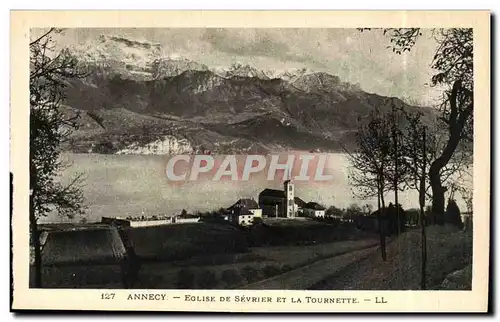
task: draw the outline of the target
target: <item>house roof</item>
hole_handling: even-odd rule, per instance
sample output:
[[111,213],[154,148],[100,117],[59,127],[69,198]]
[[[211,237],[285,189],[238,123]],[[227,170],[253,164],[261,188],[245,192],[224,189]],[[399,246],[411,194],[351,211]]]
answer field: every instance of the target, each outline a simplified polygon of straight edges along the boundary
[[299,207],[303,207],[302,208],[306,206],[306,202],[300,198],[298,197],[294,197],[294,201],[296,205],[297,204]]
[[324,209],[326,208],[321,205],[315,202],[308,202],[305,206],[304,208],[308,209],[321,210],[326,210]]
[[260,208],[259,207],[258,203],[252,198],[244,198],[240,199],[234,204],[230,207],[229,208],[230,210],[236,208],[256,209]]
[[123,259],[126,255],[126,250],[118,231],[115,227],[107,227],[105,228],[93,228],[76,230],[48,231],[42,251],[42,261],[44,265],[84,263],[97,262],[116,262]]

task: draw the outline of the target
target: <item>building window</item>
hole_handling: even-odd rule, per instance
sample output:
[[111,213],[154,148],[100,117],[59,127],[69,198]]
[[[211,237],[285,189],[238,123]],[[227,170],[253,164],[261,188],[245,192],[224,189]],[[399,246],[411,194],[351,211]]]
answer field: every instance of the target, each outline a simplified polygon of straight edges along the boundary
[[293,190],[293,186],[289,185],[289,191],[292,191]]
[[294,204],[294,200],[289,200],[288,203],[289,206],[293,206]]

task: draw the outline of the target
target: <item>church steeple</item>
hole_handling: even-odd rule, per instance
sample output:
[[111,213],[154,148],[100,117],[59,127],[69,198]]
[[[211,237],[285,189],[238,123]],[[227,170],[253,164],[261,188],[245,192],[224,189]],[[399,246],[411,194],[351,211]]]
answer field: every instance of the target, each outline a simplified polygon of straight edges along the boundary
[[293,179],[291,175],[291,171],[289,171],[287,179],[284,183],[285,205],[285,214],[287,218],[291,218],[295,217],[295,206],[294,197],[295,189]]

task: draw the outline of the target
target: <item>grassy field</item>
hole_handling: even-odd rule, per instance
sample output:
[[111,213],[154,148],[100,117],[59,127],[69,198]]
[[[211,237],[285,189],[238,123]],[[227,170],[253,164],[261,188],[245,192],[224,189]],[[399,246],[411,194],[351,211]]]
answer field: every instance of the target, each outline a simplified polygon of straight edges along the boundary
[[[387,261],[382,261],[379,250],[366,258],[347,266],[342,270],[317,284],[311,289],[362,290],[411,290],[420,289],[420,283],[421,275],[420,230],[416,229],[403,234],[390,242],[387,247]],[[443,226],[429,226],[427,230],[427,274],[426,279],[427,289],[442,289],[442,282],[451,274],[472,264],[472,232],[458,231],[455,227]],[[470,290],[471,279],[468,286]]]
[[215,254],[224,253],[243,252],[247,251],[248,247],[245,234],[237,228],[226,224],[195,223],[191,224],[168,225],[154,227],[134,228],[129,228],[126,233],[137,255],[144,260],[152,260],[167,261],[180,260],[203,254]]
[[[291,246],[257,247],[250,248],[248,253],[223,254],[206,256],[197,256],[188,260],[171,262],[147,262],[142,265],[139,280],[137,287],[142,288],[179,288],[180,271],[189,272],[194,275],[194,280],[186,282],[193,288],[236,288],[308,265],[317,261],[377,245],[377,240],[371,239],[354,241],[345,241],[307,246]],[[213,281],[206,285],[203,276],[207,276],[213,272]],[[223,274],[233,276],[233,279],[224,278]]]
[[374,236],[354,229],[311,220],[266,220],[265,224],[256,226],[250,229],[239,229],[226,224],[200,224],[157,227],[153,228],[131,229],[130,235],[137,253],[143,259],[139,275],[138,288],[176,288],[180,287],[213,288],[234,288],[277,275],[322,259],[372,246],[377,243]]
[[297,220],[277,219],[270,218],[265,220],[264,224],[255,227],[249,232],[248,241],[250,246],[274,246],[311,245],[323,243],[329,243],[348,240],[359,240],[369,238],[374,238],[373,234],[357,230],[353,225],[345,225],[327,221],[319,221],[308,219]]
[[[376,236],[361,232],[352,227],[335,225],[331,223],[308,220],[269,220],[264,224],[255,226],[249,229],[235,227],[228,224],[203,223],[171,225],[140,228],[129,228],[125,230],[126,240],[132,245],[140,263],[139,277],[133,288],[159,288],[164,289],[187,288],[223,289],[240,287],[303,267],[322,260],[374,246],[377,242]],[[90,265],[79,267],[73,266],[44,268],[45,286],[56,287],[70,287],[73,282],[81,286],[98,287],[116,287],[120,281],[119,267],[109,267]]]

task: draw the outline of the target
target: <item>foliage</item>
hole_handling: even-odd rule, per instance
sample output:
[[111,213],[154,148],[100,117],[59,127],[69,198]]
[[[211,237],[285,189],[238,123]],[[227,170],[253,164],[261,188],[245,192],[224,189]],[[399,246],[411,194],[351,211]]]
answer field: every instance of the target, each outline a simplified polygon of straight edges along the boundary
[[351,204],[346,208],[345,213],[345,217],[350,218],[356,217],[357,216],[366,214],[364,212],[364,211],[359,205],[355,204]]
[[473,210],[473,192],[471,188],[461,187],[458,188],[462,198],[464,201],[466,205],[467,211],[470,215],[471,214]]
[[418,226],[419,224],[420,210],[415,208],[411,208],[411,209],[406,210],[406,224],[411,227],[412,226]]
[[75,178],[67,185],[63,185],[56,179],[59,172],[66,166],[60,158],[61,151],[60,146],[68,137],[73,129],[77,128],[78,115],[69,118],[64,115],[62,108],[65,98],[65,90],[68,79],[85,77],[86,73],[78,66],[78,62],[67,49],[57,52],[51,35],[61,31],[52,28],[41,36],[30,43],[30,167],[31,210],[35,219],[45,216],[52,210],[56,210],[58,214],[70,218],[84,213],[83,196],[81,188],[84,178],[80,175]]
[[63,107],[68,79],[85,77],[86,73],[78,66],[78,62],[67,49],[57,52],[51,35],[61,32],[55,28],[51,28],[29,44],[30,54],[30,76],[29,80],[30,96],[30,196],[30,211],[29,215],[30,229],[30,241],[34,249],[35,287],[42,287],[41,272],[42,263],[40,246],[39,233],[37,225],[39,218],[46,216],[52,211],[63,217],[73,218],[77,215],[83,215],[85,211],[84,199],[82,191],[83,178],[81,174],[77,176],[67,185],[63,185],[57,178],[58,174],[67,166],[60,158],[61,150],[61,143],[67,140],[73,129],[77,128],[78,113],[72,117],[66,117],[63,111]]
[[370,204],[365,204],[364,206],[363,204],[362,210],[365,216],[366,215],[370,215],[373,211],[373,206]]
[[386,212],[386,217],[388,221],[388,235],[400,234],[406,230],[406,225],[407,217],[406,213],[399,203],[397,209],[391,202]]
[[343,210],[332,205],[333,206],[328,207],[326,211],[325,212],[325,216],[328,217],[342,217],[344,216],[344,212]]
[[252,223],[254,225],[260,224],[263,223],[263,219],[260,217],[254,217]]

